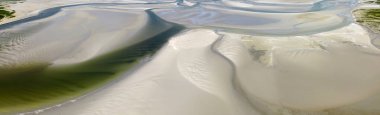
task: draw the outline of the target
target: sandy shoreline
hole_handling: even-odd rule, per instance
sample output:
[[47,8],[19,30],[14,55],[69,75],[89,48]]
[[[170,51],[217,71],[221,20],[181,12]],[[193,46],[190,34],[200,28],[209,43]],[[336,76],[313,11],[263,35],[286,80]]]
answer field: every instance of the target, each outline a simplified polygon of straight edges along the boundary
[[[275,83],[273,84],[270,79],[262,79],[268,77],[269,74],[263,74],[257,77],[262,80],[249,80],[249,76],[270,70],[263,71],[256,67],[258,62],[251,63],[251,54],[244,48],[248,48],[244,44],[251,44],[245,40],[261,40],[253,36],[249,39],[240,37],[234,34],[224,33],[225,37],[220,43],[215,46],[216,50],[233,62],[235,69],[232,69],[227,60],[210,51],[211,47],[218,38],[219,35],[210,30],[191,30],[171,39],[166,46],[162,48],[158,54],[146,65],[132,74],[129,78],[121,81],[91,96],[65,106],[49,110],[41,114],[53,114],[57,113],[74,114],[104,114],[108,113],[149,114],[219,114],[223,115],[238,114],[258,114],[263,111],[267,114],[321,114],[326,113],[336,114],[357,111],[363,114],[373,114],[379,110],[363,111],[368,107],[364,106],[343,106],[358,103],[373,95],[379,89],[370,84],[366,89],[362,83],[367,84],[371,82],[360,82],[356,76],[351,77],[353,87],[345,87],[348,89],[356,89],[354,84],[357,82],[362,89],[358,89],[363,95],[355,95],[351,98],[343,92],[337,93],[334,97],[347,97],[340,101],[335,98],[320,98],[325,108],[313,108],[313,111],[298,111],[301,109],[288,109],[293,107],[308,110],[307,107],[319,107],[316,105],[309,105],[316,102],[314,97],[309,100],[314,102],[302,101],[299,106],[292,101],[288,107],[283,107],[275,106],[277,102],[270,101],[272,100],[283,101],[282,104],[287,103],[285,97],[280,100],[271,98],[275,98],[282,94],[266,94],[263,92],[257,94],[257,91],[270,91],[301,92],[296,89],[279,89],[285,86],[272,87],[280,84]],[[291,42],[299,44],[301,46],[284,46],[275,45],[284,51],[288,48],[306,49],[321,48],[318,47],[303,45],[316,40],[325,43],[323,39],[338,35],[338,41],[331,41],[335,45],[340,44],[344,45],[334,48],[344,48],[335,50],[344,50],[350,46],[347,42],[356,42],[354,46],[359,45],[363,47],[372,47],[371,49],[378,51],[377,49],[370,45],[369,38],[363,38],[351,39],[351,35],[343,35],[349,31],[361,31],[360,35],[353,32],[354,36],[358,36],[367,35],[365,30],[355,24],[333,32],[320,33],[320,36],[327,36],[322,38],[304,36],[305,38],[290,38],[287,40],[276,38],[272,39],[279,42]],[[231,79],[237,79],[238,84],[246,91],[248,97],[253,102],[260,102],[264,104],[254,103],[255,110],[247,106],[252,106],[245,101],[245,97],[234,88]],[[291,80],[285,82],[295,83],[299,86],[302,84],[311,84],[307,82],[315,82],[316,86],[299,87],[300,88],[313,88],[308,91],[314,91],[322,86],[318,85],[327,82],[330,78],[326,78],[327,81],[315,81],[308,76],[303,83],[298,84]],[[313,97],[309,94],[301,95],[296,93],[290,93],[291,97],[301,96],[298,98]],[[306,60],[320,60],[316,57],[309,57],[305,51],[300,58],[304,55]],[[368,65],[364,65],[367,74],[371,71],[376,73],[376,70],[371,70]],[[326,94],[324,90],[329,90],[322,87],[317,94]],[[337,87],[341,83],[335,82],[329,86],[325,87]],[[285,58],[280,55],[273,55],[272,59]],[[325,105],[330,103],[333,107],[330,108],[342,107],[337,109],[331,109]],[[377,84],[375,76],[373,79],[369,79],[373,84]],[[275,63],[271,66],[281,67],[289,64],[280,65]],[[277,44],[269,38],[265,38],[264,41],[271,41]],[[236,70],[237,74],[233,75],[231,70]],[[348,75],[345,78],[335,77],[337,79],[348,79]],[[251,90],[243,88],[260,88]],[[300,76],[296,79],[301,79],[306,76]],[[343,81],[341,85],[345,86],[346,81]],[[348,55],[353,56],[358,54],[354,53]],[[326,50],[321,49],[320,52],[326,52]],[[271,80],[277,79],[282,77],[275,77]],[[173,108],[180,109],[173,112]],[[207,100],[207,103],[199,104]],[[83,107],[79,111],[77,107]],[[200,35],[204,37],[193,37]],[[120,94],[119,90],[125,92]],[[246,84],[244,81],[250,81]],[[339,91],[345,91],[343,88]],[[373,90],[366,90],[374,88]],[[190,103],[193,101],[197,103]]]
[[[336,115],[345,114],[363,115],[380,114],[380,109],[376,108],[380,103],[379,93],[380,89],[378,74],[380,50],[373,45],[371,35],[359,25],[354,23],[350,13],[355,2],[338,0],[341,6],[332,7],[330,2],[307,0],[293,0],[289,3],[283,0],[257,1],[253,5],[266,5],[263,12],[256,9],[238,9],[239,5],[224,4],[220,2],[208,3],[187,7],[177,7],[175,3],[153,4],[138,4],[134,6],[123,5],[117,6],[117,3],[131,3],[130,1],[104,1],[78,0],[48,2],[43,0],[11,5],[18,17],[7,21],[9,22],[38,14],[43,9],[70,4],[79,4],[93,2],[118,2],[114,4],[82,5],[66,8],[56,14],[38,20],[28,21],[29,25],[22,22],[14,27],[10,26],[10,30],[21,32],[28,32],[26,28],[38,27],[38,32],[26,35],[28,41],[20,43],[31,48],[17,49],[19,45],[9,46],[21,52],[20,60],[12,60],[2,59],[11,67],[21,66],[25,63],[44,61],[49,64],[48,68],[79,64],[129,45],[139,43],[172,27],[172,22],[189,27],[184,31],[168,38],[168,42],[143,66],[136,70],[117,74],[122,78],[93,93],[77,100],[54,107],[30,112],[23,114],[69,114],[92,115],[96,114],[161,115],[250,115],[269,114],[273,115],[294,114],[332,114]],[[313,9],[307,5],[317,2],[327,6],[320,9]],[[286,9],[289,5],[302,5],[305,12],[295,12],[294,7]],[[145,10],[150,8],[158,8],[151,11],[161,21],[153,20]],[[7,68],[6,64],[0,63],[0,68]],[[65,51],[64,55],[53,53]],[[373,8],[365,5],[358,8]],[[279,12],[278,8],[285,8],[283,12]],[[132,1],[132,3],[147,3],[138,1]],[[218,5],[228,5],[225,9]],[[31,46],[42,46],[37,48]],[[275,3],[275,8],[271,7]]]

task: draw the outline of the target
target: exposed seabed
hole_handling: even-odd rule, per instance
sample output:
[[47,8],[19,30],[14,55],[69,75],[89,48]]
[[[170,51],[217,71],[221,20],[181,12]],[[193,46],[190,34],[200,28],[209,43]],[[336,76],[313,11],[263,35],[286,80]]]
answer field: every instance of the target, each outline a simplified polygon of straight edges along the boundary
[[[380,103],[378,98],[380,75],[377,69],[380,65],[378,59],[380,53],[375,42],[377,34],[356,24],[351,11],[357,7],[358,2],[353,0],[329,0],[315,1],[311,0],[227,1],[174,1],[154,2],[150,1],[130,3],[91,3],[54,7],[41,11],[36,15],[0,25],[1,36],[0,45],[0,113],[45,114],[116,114],[197,115],[306,114],[369,114],[379,114],[380,110],[376,108]],[[361,22],[368,21],[357,18],[356,21]]]

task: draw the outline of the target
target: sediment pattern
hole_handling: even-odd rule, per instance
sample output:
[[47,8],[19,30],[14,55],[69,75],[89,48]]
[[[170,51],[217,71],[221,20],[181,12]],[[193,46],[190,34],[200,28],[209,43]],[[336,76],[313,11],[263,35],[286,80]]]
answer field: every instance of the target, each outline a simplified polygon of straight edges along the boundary
[[41,11],[35,16],[0,25],[0,69],[0,113],[47,114],[73,114],[92,115],[115,114],[180,115],[247,115],[268,114],[272,115],[291,114],[331,114],[335,115],[346,114],[364,115],[378,114],[380,81],[378,72],[380,51],[377,44],[377,10],[355,10],[356,21],[369,28],[363,28],[354,22],[351,11],[359,5],[357,0],[185,0],[165,1],[117,1],[121,3],[91,3],[56,7]]

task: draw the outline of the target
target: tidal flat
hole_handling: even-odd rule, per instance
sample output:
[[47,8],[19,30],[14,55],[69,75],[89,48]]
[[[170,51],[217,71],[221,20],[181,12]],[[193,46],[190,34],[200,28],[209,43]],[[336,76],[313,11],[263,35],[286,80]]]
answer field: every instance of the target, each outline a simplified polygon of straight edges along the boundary
[[137,115],[306,115],[373,115],[380,114],[380,71],[379,29],[380,11],[373,7],[378,7],[376,1],[360,0],[192,0],[70,0],[61,1],[27,0],[22,3],[12,4],[4,8],[8,11],[15,10],[16,18],[6,19],[0,26],[0,114],[75,115],[116,115],[120,114]]
[[177,27],[167,31],[148,40],[123,49],[106,54],[77,65],[51,69],[43,67],[37,70],[31,70],[19,73],[3,74],[0,79],[0,113],[11,113],[17,111],[23,111],[37,109],[43,107],[49,106],[69,100],[72,100],[103,86],[105,84],[113,81],[119,78],[120,74],[136,65],[143,64],[143,59],[147,58],[155,52],[166,41],[168,37],[179,31],[181,27]]
[[[61,12],[53,12],[58,9],[49,9],[45,12],[52,10],[51,14],[43,16],[37,15],[29,19],[19,20],[22,22],[29,22],[26,30],[24,23],[6,24],[0,26],[5,31],[1,34],[0,47],[0,66],[0,95],[0,113],[7,114],[23,111],[30,111],[55,105],[70,100],[74,100],[98,89],[100,89],[111,82],[116,82],[115,80],[122,79],[121,74],[125,74],[130,69],[136,69],[138,65],[142,65],[146,59],[147,59],[165,43],[169,37],[182,30],[183,26],[167,23],[154,15],[146,11],[137,11],[142,14],[135,15],[136,10],[126,14],[137,16],[132,18],[128,16],[123,19],[132,20],[136,18],[140,19],[142,23],[135,23],[135,27],[139,27],[145,32],[151,34],[147,35],[137,31],[128,31],[131,33],[118,32],[113,34],[120,35],[119,39],[111,38],[107,39],[108,35],[100,38],[96,38],[85,35],[83,37],[81,32],[85,33],[87,31],[78,31],[78,36],[71,36],[74,43],[70,41],[57,43],[56,41],[65,40],[67,36],[62,36],[62,38],[55,37],[55,41],[36,43],[30,39],[38,40],[51,39],[42,31],[28,31],[27,29],[48,29],[48,27],[40,25],[40,22],[34,23],[38,19],[56,20],[58,24],[62,20],[57,20],[55,16],[61,17],[64,21],[66,16],[60,16]],[[93,46],[94,49],[82,49],[87,43],[105,42],[113,45],[108,46],[100,45]],[[52,55],[50,54],[45,57],[41,55],[29,55],[28,52],[39,52],[45,54],[47,51],[51,53],[56,52]],[[100,12],[113,12],[119,15],[125,10],[100,10]],[[68,26],[68,28],[64,28],[57,33],[67,32],[72,33],[72,27]],[[51,49],[48,47],[65,47],[69,50]],[[85,57],[85,55],[79,55],[69,52],[79,52],[94,57]],[[64,7],[62,12],[71,12],[71,7]],[[129,27],[118,26],[124,30],[128,30]],[[39,48],[27,48],[37,44]],[[55,59],[55,62],[45,62],[51,59]],[[80,6],[72,6],[74,11]],[[54,28],[63,26],[61,25],[52,25]],[[47,33],[54,37],[56,33]],[[98,53],[108,49],[110,50],[103,53]],[[116,26],[108,27],[112,30]],[[161,26],[159,30],[154,26]],[[72,19],[78,16],[71,15]],[[126,39],[129,45],[124,44]],[[62,55],[65,51],[67,56]],[[101,14],[94,13],[94,16]],[[42,37],[37,37],[40,35],[45,35]],[[76,47],[79,49],[70,49]],[[57,61],[60,57],[63,59]],[[92,13],[91,9],[88,14]],[[91,28],[100,31],[96,28]],[[88,8],[84,5],[82,6]]]

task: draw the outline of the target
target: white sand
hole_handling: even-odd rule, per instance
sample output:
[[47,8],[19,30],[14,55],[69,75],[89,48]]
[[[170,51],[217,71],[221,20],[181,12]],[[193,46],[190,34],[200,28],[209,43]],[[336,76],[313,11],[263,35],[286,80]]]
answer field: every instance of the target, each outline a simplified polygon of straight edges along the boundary
[[[103,115],[107,114],[148,115],[243,115],[280,114],[379,114],[380,110],[376,108],[380,105],[378,97],[380,88],[378,74],[380,51],[372,45],[366,31],[356,24],[352,24],[339,29],[313,35],[280,37],[247,35],[227,33],[220,33],[223,37],[211,30],[201,29],[190,30],[174,37],[154,56],[152,60],[134,72],[125,74],[123,79],[107,87],[74,102],[42,111],[34,111],[37,113],[49,115],[55,114],[72,115]],[[52,18],[61,18],[62,22],[56,21],[41,30],[41,34],[34,34],[35,38],[25,44],[40,45],[47,48],[39,48],[23,49],[21,54],[29,54],[24,52],[38,51],[55,52],[60,49],[68,52],[50,59],[40,58],[36,55],[28,55],[19,57],[30,57],[43,60],[53,60],[53,65],[70,64],[78,63],[124,46],[121,42],[131,42],[119,37],[127,36],[152,35],[138,33],[149,27],[146,23],[147,15],[139,11],[135,12],[130,12],[125,16],[114,15],[117,20],[113,24],[125,23],[124,20],[133,20],[127,26],[117,25],[111,26],[103,31],[95,29],[95,33],[86,38],[83,28],[77,30],[77,34],[70,34],[70,38],[82,38],[83,42],[75,42],[81,45],[62,45],[52,42],[44,42],[53,39],[68,42],[56,35],[63,34],[51,32],[49,28],[61,27],[62,31],[67,27],[84,23],[91,27],[104,23],[96,14],[88,13],[92,8],[83,11],[59,15]],[[280,14],[276,16],[284,16],[278,22],[260,26],[258,23],[247,25],[241,24],[238,28],[273,30],[279,29],[291,31],[291,25],[300,24],[301,29],[322,29],[344,19],[336,15],[341,10],[333,10],[328,12],[306,13],[294,13],[287,16]],[[193,23],[197,21],[203,23],[209,19],[216,19],[217,15],[213,13],[199,15],[187,15],[184,17],[195,17],[189,19],[178,16],[173,18],[177,22]],[[50,6],[37,2],[29,9],[22,5],[13,7],[20,8],[20,13],[27,13],[35,9],[46,8]],[[269,15],[257,13],[252,14],[259,14],[256,19],[267,18],[274,18]],[[99,38],[112,35],[113,40],[106,42]],[[304,1],[294,0],[293,3],[307,3],[315,1]],[[193,13],[198,10],[192,10],[188,12],[180,12],[179,14]],[[216,20],[207,23],[216,25],[220,24]],[[76,50],[67,50],[72,46],[76,46]],[[284,0],[272,0],[271,2],[284,2]],[[123,30],[123,32],[116,31],[108,32],[106,30]],[[226,12],[232,14],[240,11]],[[88,19],[85,23],[82,19]],[[231,27],[227,24],[222,26]],[[211,17],[201,17],[206,15]]]
[[170,40],[170,42],[155,56],[153,60],[128,77],[113,85],[86,98],[81,99],[76,102],[60,108],[56,108],[41,114],[72,114],[83,115],[106,114],[117,114],[140,115],[144,114],[149,115],[217,115],[232,115],[230,114],[242,115],[255,113],[251,107],[232,86],[231,80],[233,76],[232,68],[226,60],[214,53],[211,49],[212,44],[217,40],[218,36],[210,30],[191,30]]
[[[0,52],[0,71],[3,72],[11,70],[24,71],[40,66],[42,67],[50,65],[53,67],[67,65],[79,64],[110,52],[124,48],[134,44],[138,43],[169,29],[171,26],[162,22],[154,22],[157,24],[151,24],[150,19],[151,18],[144,10],[123,10],[103,8],[103,10],[100,5],[96,8],[88,6],[63,8],[62,11],[50,17],[39,20],[21,24],[8,29],[2,30],[3,33],[10,33],[18,36],[8,36],[4,34],[0,42],[3,46],[4,49]],[[161,27],[156,27],[158,25]]]
[[[378,58],[380,55],[380,51],[370,44],[370,39],[364,30],[359,25],[352,25],[341,29],[309,36],[281,37],[262,37],[256,36],[250,37],[228,35],[225,42],[226,46],[235,46],[234,50],[222,48],[222,50],[228,50],[226,54],[236,65],[237,75],[242,87],[247,94],[264,100],[277,105],[282,105],[286,107],[301,110],[311,110],[315,111],[338,107],[349,104],[355,103],[368,97],[379,91],[380,88],[378,75],[380,74],[377,70],[380,65]],[[243,38],[244,47],[238,47],[234,41]]]
[[[85,98],[58,108],[50,109],[41,114],[75,114],[82,115],[105,114],[116,114],[121,113],[131,115],[151,114],[158,115],[208,115],[212,114],[225,115],[256,115],[260,111],[269,114],[338,114],[350,113],[371,114],[380,112],[375,109],[364,108],[366,104],[371,106],[380,105],[379,101],[369,103],[365,100],[379,92],[380,80],[376,75],[380,74],[377,69],[380,63],[377,59],[380,52],[370,44],[366,32],[357,25],[353,24],[344,28],[311,36],[277,37],[268,37],[252,36],[224,33],[225,37],[221,41],[217,41],[218,35],[210,30],[191,30],[171,39],[167,45],[148,63],[128,77],[107,88]],[[258,50],[265,51],[265,55],[255,61],[250,51],[253,45]],[[236,89],[240,86],[246,94]],[[249,104],[245,97],[249,98],[253,105]],[[218,52],[226,56],[228,60],[224,59]],[[378,100],[375,96],[372,100]]]

